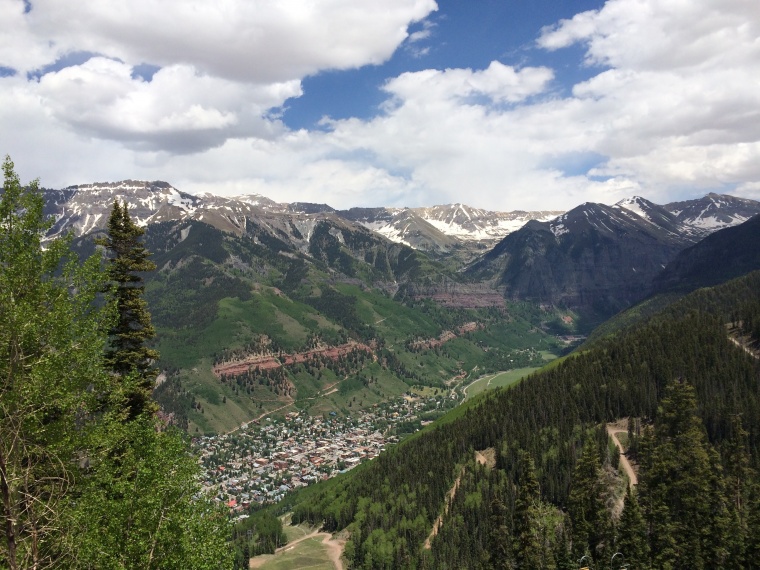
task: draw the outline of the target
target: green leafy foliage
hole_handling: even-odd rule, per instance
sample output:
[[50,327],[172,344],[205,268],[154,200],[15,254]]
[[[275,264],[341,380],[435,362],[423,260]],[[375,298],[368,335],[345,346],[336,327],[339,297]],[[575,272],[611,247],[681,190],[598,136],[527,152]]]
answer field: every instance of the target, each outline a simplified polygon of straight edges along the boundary
[[[98,300],[106,279],[97,255],[81,264],[70,256],[68,239],[55,239],[42,246],[42,238],[51,224],[42,215],[42,201],[35,182],[24,189],[13,171],[13,163],[6,157],[4,185],[0,205],[0,568],[138,569],[229,568],[231,564],[226,517],[213,510],[201,495],[197,477],[198,467],[181,435],[166,428],[152,412],[153,405],[134,406],[136,393],[144,393],[153,351],[141,349],[143,340],[118,336],[123,317],[118,310],[132,315],[144,306],[118,287],[112,294],[123,303]],[[130,273],[149,268],[144,252],[131,239],[136,237],[119,207],[117,230],[129,232],[127,253],[134,252],[136,264],[124,265],[123,283],[139,283]],[[129,326],[144,336],[151,320],[146,312],[141,325]],[[118,338],[107,345],[108,330]],[[129,361],[129,371],[116,368]]]
[[106,569],[175,569],[192,568],[213,570],[230,567],[227,514],[199,494],[197,461],[187,453],[187,444],[175,430],[159,431],[155,418],[143,415],[130,422],[102,421],[92,434],[93,442],[89,468],[77,491],[77,500],[70,514],[71,547],[76,550],[78,560],[75,567]]
[[42,248],[41,239],[50,224],[42,214],[43,202],[35,182],[24,188],[13,170],[13,164],[7,156],[3,165],[4,183],[0,205],[0,567],[15,569],[70,565],[72,556],[61,533],[67,502],[79,468],[71,459],[85,451],[80,437],[83,429],[81,419],[97,404],[92,395],[108,383],[101,364],[104,341],[102,333],[108,315],[93,308],[93,302],[102,285],[97,258],[92,258],[81,266],[69,255],[67,239],[54,240]]
[[232,532],[233,546],[235,553],[234,567],[243,570],[249,568],[250,557],[262,554],[273,554],[277,548],[284,546],[288,541],[283,529],[282,521],[267,511],[259,511],[254,513],[247,518],[235,524]]

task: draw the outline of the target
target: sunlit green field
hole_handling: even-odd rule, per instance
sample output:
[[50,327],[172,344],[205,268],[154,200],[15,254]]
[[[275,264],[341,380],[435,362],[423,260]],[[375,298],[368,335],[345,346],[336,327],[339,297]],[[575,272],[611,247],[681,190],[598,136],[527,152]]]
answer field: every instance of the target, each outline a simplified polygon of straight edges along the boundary
[[[265,555],[254,559],[254,567],[264,570],[299,570],[303,569],[316,570],[334,570],[334,566],[327,554],[325,546],[322,544],[323,536],[316,536],[298,543],[276,555]],[[257,564],[262,560],[266,561],[262,564]]]
[[467,388],[467,400],[487,390],[511,385],[515,383],[531,373],[539,369],[539,367],[525,367],[504,372],[493,375],[484,376],[473,383]]

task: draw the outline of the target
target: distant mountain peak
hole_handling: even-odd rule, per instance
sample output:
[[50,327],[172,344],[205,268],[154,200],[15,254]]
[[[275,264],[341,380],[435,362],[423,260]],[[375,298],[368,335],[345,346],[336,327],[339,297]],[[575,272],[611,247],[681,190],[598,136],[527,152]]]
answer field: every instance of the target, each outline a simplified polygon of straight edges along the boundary
[[90,191],[100,191],[104,189],[123,190],[140,190],[144,189],[153,190],[169,190],[174,189],[172,185],[167,182],[158,180],[156,181],[150,181],[126,179],[121,181],[111,182],[98,182],[75,185],[70,186],[65,189],[69,190]]

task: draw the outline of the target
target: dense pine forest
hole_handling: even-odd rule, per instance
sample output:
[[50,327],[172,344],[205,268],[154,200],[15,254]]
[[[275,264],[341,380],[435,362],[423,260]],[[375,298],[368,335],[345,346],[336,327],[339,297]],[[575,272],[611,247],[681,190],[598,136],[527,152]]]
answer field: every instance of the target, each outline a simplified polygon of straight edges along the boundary
[[[293,519],[322,522],[327,530],[349,529],[351,538],[345,552],[353,568],[577,568],[580,561],[591,567],[608,567],[612,559],[633,568],[754,568],[760,552],[760,450],[760,365],[756,358],[734,343],[729,335],[754,335],[760,295],[760,272],[717,287],[698,291],[644,324],[605,340],[510,389],[488,395],[467,408],[454,411],[445,422],[397,446],[360,471],[307,492],[295,506]],[[627,417],[629,455],[638,462],[639,481],[632,491],[617,470],[620,455],[610,444],[603,424]],[[474,460],[476,451],[494,449],[494,465]],[[429,534],[440,514],[443,520],[435,537]],[[446,499],[454,486],[453,500]]]

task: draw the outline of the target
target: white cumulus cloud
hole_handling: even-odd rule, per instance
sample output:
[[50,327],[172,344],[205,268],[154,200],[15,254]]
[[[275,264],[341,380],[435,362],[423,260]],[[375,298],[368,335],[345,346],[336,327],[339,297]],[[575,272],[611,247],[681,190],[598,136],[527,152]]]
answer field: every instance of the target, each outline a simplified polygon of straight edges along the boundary
[[[459,201],[490,209],[560,209],[586,201],[612,202],[637,193],[661,203],[713,190],[758,198],[760,178],[760,16],[756,0],[609,0],[599,9],[582,13],[542,29],[519,67],[495,60],[482,69],[431,69],[395,74],[382,85],[385,103],[368,118],[325,119],[318,131],[290,130],[278,118],[290,98],[304,96],[301,80],[309,74],[383,63],[401,46],[425,50],[444,40],[426,19],[438,6],[431,0],[296,0],[281,3],[261,0],[167,0],[163,2],[90,0],[73,3],[36,0],[27,14],[21,0],[0,0],[0,66],[18,71],[0,79],[0,153],[10,153],[21,170],[54,186],[100,180],[130,178],[165,179],[184,190],[234,193],[259,192],[274,199],[326,202],[338,208],[362,205],[424,205]],[[583,49],[584,78],[569,86],[558,83],[567,74],[551,68],[541,56],[572,46]],[[145,63],[156,72],[151,76],[138,72]],[[80,63],[62,64],[79,53]]]

